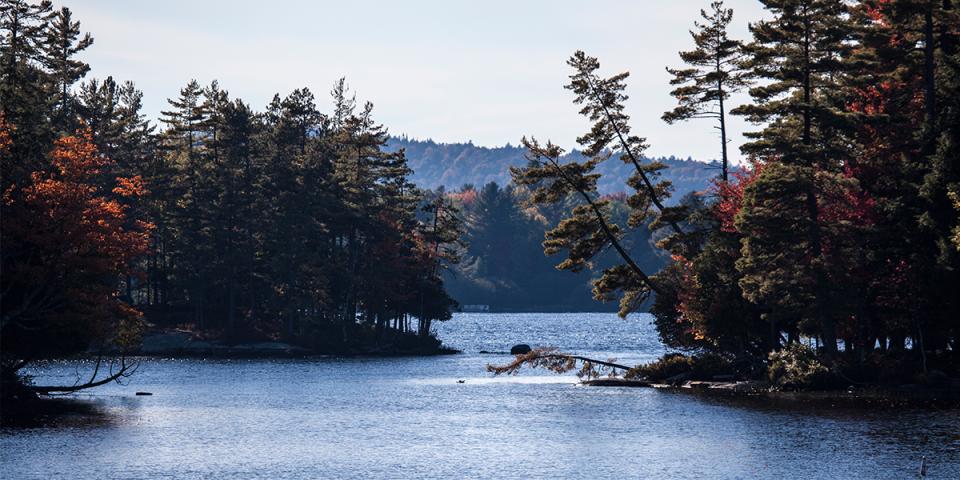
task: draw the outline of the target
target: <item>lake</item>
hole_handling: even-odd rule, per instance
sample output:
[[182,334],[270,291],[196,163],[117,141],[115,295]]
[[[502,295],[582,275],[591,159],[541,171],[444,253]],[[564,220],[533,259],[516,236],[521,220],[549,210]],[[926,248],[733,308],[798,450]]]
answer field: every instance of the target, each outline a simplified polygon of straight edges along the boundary
[[[438,328],[439,337],[463,354],[423,358],[368,358],[297,360],[212,360],[146,359],[127,385],[110,385],[76,397],[95,403],[101,415],[69,417],[39,428],[4,428],[0,437],[1,476],[4,480],[62,478],[80,479],[177,478],[241,479],[390,478],[685,478],[838,478],[893,479],[916,478],[921,456],[926,455],[930,479],[960,479],[960,410],[849,410],[757,407],[735,402],[646,389],[584,387],[576,385],[576,378],[535,371],[512,377],[492,377],[483,369],[487,363],[504,363],[512,358],[505,354],[480,354],[480,350],[504,352],[514,343],[555,346],[570,351],[631,364],[651,360],[664,352],[647,314],[620,321],[614,314],[575,313],[567,314],[459,314]],[[87,366],[75,363],[49,364],[35,371],[39,383],[70,383]],[[150,391],[154,396],[134,396],[135,391]]]

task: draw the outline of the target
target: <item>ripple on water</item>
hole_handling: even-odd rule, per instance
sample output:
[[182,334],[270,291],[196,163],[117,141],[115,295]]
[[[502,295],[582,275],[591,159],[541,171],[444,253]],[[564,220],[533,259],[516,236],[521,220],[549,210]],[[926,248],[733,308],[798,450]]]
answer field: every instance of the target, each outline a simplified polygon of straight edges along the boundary
[[[4,479],[249,478],[280,479],[345,478],[751,478],[849,478],[898,479],[915,477],[921,454],[928,457],[928,478],[960,479],[960,414],[957,410],[851,411],[768,408],[643,389],[578,387],[574,378],[527,371],[516,377],[491,377],[484,365],[511,359],[509,355],[485,355],[479,351],[505,351],[516,342],[545,346],[632,363],[649,360],[664,352],[646,315],[622,321],[611,314],[460,314],[437,328],[446,343],[465,352],[460,355],[423,358],[290,360],[146,360],[128,385],[110,385],[80,399],[95,403],[106,421],[55,423],[29,429],[3,429],[0,435],[0,473]],[[77,363],[55,363],[38,370],[38,382],[73,381]],[[149,397],[134,397],[138,389],[155,393]]]

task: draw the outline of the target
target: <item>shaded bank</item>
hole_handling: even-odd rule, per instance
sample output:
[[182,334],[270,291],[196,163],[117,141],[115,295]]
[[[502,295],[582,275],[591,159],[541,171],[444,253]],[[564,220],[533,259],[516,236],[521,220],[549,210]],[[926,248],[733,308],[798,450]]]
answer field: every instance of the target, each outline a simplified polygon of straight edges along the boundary
[[779,352],[767,362],[745,362],[712,354],[689,356],[670,352],[656,360],[631,367],[614,361],[563,352],[551,347],[539,347],[511,353],[515,355],[511,361],[500,364],[488,364],[486,370],[496,375],[516,375],[525,367],[550,371],[561,374],[575,372],[585,386],[605,387],[652,388],[659,390],[702,394],[707,396],[746,399],[763,404],[810,404],[825,407],[920,407],[951,408],[960,407],[960,378],[935,369],[924,375],[874,375],[868,379],[860,376],[859,381],[851,378],[854,373],[850,366],[837,362],[828,367],[814,360],[812,351]]
[[942,387],[928,387],[917,385],[905,385],[894,387],[874,385],[844,390],[782,391],[771,389],[770,383],[755,381],[688,381],[678,385],[620,378],[585,379],[582,385],[594,387],[649,388],[662,392],[695,395],[706,399],[719,400],[750,408],[800,408],[855,409],[888,408],[892,409],[915,408],[953,409],[960,408],[960,382],[955,381],[953,385]]
[[433,355],[457,353],[456,349],[446,348],[436,336],[422,336],[416,333],[389,331],[378,332],[372,329],[365,334],[352,337],[350,342],[328,337],[323,341],[316,341],[309,344],[293,344],[266,338],[228,339],[179,329],[156,329],[144,335],[140,348],[132,353],[142,356],[175,357],[258,358],[300,358],[320,355],[369,356]]

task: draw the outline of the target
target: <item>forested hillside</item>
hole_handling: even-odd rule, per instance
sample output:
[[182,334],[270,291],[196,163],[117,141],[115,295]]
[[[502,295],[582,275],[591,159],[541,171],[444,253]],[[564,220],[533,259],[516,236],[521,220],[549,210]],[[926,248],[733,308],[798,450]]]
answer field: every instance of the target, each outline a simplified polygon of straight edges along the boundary
[[[449,190],[468,184],[480,187],[492,181],[504,186],[510,182],[509,167],[521,167],[527,164],[526,151],[522,146],[483,147],[468,143],[438,143],[431,140],[416,140],[402,136],[390,138],[387,145],[388,150],[404,149],[410,166],[414,172],[410,179],[420,187],[435,189],[442,186]],[[663,178],[672,181],[678,198],[688,192],[705,190],[709,185],[710,180],[718,176],[720,167],[717,162],[703,162],[671,156],[653,159],[664,163],[668,168],[663,171]],[[614,157],[597,167],[597,171],[603,175],[598,184],[598,190],[602,195],[626,191],[624,181],[632,174],[632,167]],[[584,161],[584,155],[575,150],[563,157],[563,161]]]

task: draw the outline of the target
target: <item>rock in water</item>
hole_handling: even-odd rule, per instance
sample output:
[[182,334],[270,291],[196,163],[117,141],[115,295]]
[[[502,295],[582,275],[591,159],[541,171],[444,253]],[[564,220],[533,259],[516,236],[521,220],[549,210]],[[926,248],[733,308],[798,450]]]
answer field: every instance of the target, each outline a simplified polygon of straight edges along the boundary
[[510,351],[511,355],[516,355],[527,354],[532,350],[530,346],[526,344],[517,344],[512,347]]

